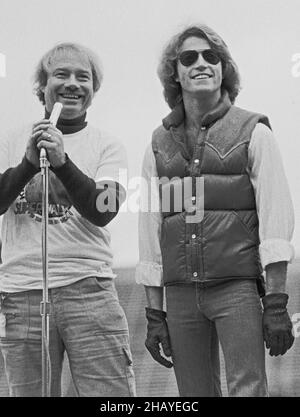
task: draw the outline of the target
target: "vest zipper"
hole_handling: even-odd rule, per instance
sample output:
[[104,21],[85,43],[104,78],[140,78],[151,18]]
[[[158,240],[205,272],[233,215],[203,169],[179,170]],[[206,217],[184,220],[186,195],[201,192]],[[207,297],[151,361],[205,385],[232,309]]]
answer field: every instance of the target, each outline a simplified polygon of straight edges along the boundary
[[[196,268],[193,268],[193,272],[197,272],[197,279],[194,278],[195,281],[201,282],[205,280],[204,265],[203,237],[203,220],[202,220],[199,228],[198,224],[194,224],[194,231],[192,232],[196,234],[197,238],[195,242],[196,247],[196,251],[192,250],[192,265],[196,265]],[[201,177],[201,169],[203,160],[204,150],[207,134],[207,130],[203,125],[200,130],[197,140],[195,144],[193,155],[193,162],[192,172],[194,177]],[[193,181],[193,195],[197,194],[196,193],[196,189]],[[198,164],[195,167],[194,163],[195,159],[199,160]],[[199,155],[197,150],[200,148]]]
[[[202,281],[206,280],[205,279],[204,264],[204,251],[203,244],[204,246],[203,238],[204,240],[203,234],[204,230],[203,225],[203,219],[200,224],[200,234],[201,232],[200,241],[200,245],[201,259],[200,266],[201,270],[200,275]],[[201,176],[201,172],[203,159],[205,144],[207,136],[207,130],[205,127],[203,138],[201,139],[200,148],[199,167],[199,176]]]

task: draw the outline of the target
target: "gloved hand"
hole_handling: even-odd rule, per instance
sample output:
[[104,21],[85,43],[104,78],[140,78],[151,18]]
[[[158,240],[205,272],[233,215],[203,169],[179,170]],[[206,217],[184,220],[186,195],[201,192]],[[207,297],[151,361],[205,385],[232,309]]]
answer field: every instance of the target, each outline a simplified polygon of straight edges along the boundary
[[173,363],[164,358],[160,353],[160,348],[159,344],[161,344],[164,353],[167,357],[171,357],[171,349],[168,329],[166,319],[166,313],[163,311],[146,307],[146,317],[148,321],[147,331],[147,335],[145,345],[148,350],[153,358],[155,360],[165,367],[170,368],[173,366]]
[[284,355],[289,348],[293,345],[294,339],[292,332],[293,326],[286,308],[288,300],[288,295],[284,293],[276,293],[272,294],[269,294],[262,298],[262,302],[264,307],[263,320],[263,329],[264,339],[268,350],[270,348],[269,354],[272,356]]

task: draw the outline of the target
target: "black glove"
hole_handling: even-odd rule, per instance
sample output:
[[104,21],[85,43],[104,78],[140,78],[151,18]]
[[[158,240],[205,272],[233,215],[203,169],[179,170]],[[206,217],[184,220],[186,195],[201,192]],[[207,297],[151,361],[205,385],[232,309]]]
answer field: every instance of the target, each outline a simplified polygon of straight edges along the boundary
[[155,360],[165,367],[170,368],[173,366],[173,363],[164,358],[160,353],[160,348],[159,344],[161,343],[164,354],[168,357],[172,356],[171,355],[171,349],[168,329],[166,319],[166,313],[163,311],[150,308],[146,307],[146,317],[148,321],[147,332],[147,337],[145,343],[146,348],[147,348],[154,360]]
[[268,350],[270,348],[269,354],[272,356],[284,355],[288,349],[290,349],[294,342],[294,338],[292,331],[293,326],[286,308],[288,300],[288,295],[283,293],[276,293],[274,294],[269,294],[262,298],[262,302],[264,307],[263,320],[263,329],[264,339]]

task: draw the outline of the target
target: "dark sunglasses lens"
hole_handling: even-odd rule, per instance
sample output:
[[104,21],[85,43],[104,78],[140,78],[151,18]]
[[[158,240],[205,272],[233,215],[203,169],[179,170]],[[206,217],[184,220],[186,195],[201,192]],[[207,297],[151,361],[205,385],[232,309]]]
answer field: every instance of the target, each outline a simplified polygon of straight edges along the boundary
[[179,60],[182,65],[185,66],[189,66],[196,62],[198,58],[198,52],[193,50],[189,51],[186,51],[182,52],[179,56]]
[[[198,60],[199,52],[195,50],[186,50],[188,51],[183,51],[179,56],[179,61],[180,61],[182,65],[187,67],[192,65],[193,64]],[[220,62],[220,58],[215,52],[210,49],[209,49],[201,52],[200,52],[205,60],[207,62],[210,64],[215,65],[219,63]]]
[[219,63],[220,62],[220,58],[219,57],[214,51],[210,50],[206,50],[202,52],[202,54],[203,58],[209,63],[213,65],[215,65]]

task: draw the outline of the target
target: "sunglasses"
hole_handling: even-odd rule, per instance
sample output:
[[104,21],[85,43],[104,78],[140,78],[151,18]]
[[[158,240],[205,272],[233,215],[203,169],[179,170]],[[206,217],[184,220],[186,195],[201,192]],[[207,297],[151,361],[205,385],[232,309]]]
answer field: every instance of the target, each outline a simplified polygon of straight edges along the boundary
[[199,54],[201,54],[205,61],[210,64],[215,65],[217,65],[221,60],[217,53],[215,52],[211,49],[210,49],[200,51],[194,50],[188,50],[184,51],[179,54],[178,58],[181,64],[186,67],[193,65],[198,59]]

